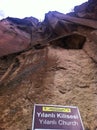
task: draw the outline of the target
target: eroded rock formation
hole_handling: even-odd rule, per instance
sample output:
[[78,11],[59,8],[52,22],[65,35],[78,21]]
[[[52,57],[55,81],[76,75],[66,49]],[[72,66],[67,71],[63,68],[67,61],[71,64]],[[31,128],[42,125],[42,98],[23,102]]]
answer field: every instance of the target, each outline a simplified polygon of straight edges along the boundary
[[79,6],[75,7],[74,12],[70,13],[66,15],[55,11],[46,13],[43,23],[39,22],[36,18],[31,17],[22,19],[14,18],[9,17],[0,21],[0,130],[31,130],[32,122],[32,117],[33,107],[34,103],[63,105],[78,106],[80,111],[84,126],[86,130],[97,130],[97,13],[96,15],[97,4],[96,0],[89,0],[89,1]]

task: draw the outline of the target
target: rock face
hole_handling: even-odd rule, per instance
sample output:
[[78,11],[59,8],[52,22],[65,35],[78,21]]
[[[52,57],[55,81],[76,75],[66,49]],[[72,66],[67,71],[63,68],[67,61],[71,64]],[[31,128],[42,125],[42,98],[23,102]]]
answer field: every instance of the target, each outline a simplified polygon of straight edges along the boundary
[[16,52],[20,52],[21,51],[26,50],[29,45],[30,41],[30,37],[26,32],[22,31],[15,27],[13,26],[15,25],[10,24],[8,21],[4,20],[5,21],[1,21],[0,26],[0,38],[1,36],[0,45],[0,57],[6,55],[11,54]]
[[78,106],[80,111],[84,126],[86,130],[97,130],[97,19],[96,14],[97,4],[96,0],[89,0],[89,1],[79,6],[75,7],[74,12],[67,15],[60,13],[55,11],[46,13],[43,23],[39,22],[36,18],[31,17],[22,19],[8,17],[0,22],[0,130],[31,130],[32,122],[32,117],[33,107],[35,103],[44,104],[63,105]]
[[73,15],[79,17],[84,18],[97,20],[97,1],[95,0],[89,0],[88,2],[81,4],[83,5],[77,6],[74,8],[74,12]]

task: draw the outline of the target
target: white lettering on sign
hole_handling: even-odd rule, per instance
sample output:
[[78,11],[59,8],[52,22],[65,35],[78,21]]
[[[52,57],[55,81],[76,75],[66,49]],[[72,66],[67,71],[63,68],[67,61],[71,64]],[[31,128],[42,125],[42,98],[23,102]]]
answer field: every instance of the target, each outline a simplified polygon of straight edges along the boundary
[[57,118],[61,118],[72,119],[78,119],[78,115],[70,115],[61,113],[57,113]]
[[46,120],[40,119],[39,120],[40,124],[47,125],[56,125],[57,123],[57,121],[53,120],[48,120],[44,119]]
[[58,123],[59,125],[63,125],[74,126],[78,126],[78,122],[75,121],[71,122],[67,122],[63,120],[59,120]]
[[53,113],[45,113],[37,112],[37,116],[39,117],[46,118],[50,117],[48,118],[55,118],[55,114]]

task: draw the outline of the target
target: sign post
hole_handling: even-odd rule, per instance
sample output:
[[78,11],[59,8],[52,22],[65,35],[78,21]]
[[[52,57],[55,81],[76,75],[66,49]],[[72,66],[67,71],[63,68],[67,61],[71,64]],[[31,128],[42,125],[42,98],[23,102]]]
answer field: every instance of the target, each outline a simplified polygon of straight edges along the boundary
[[84,130],[83,124],[81,118],[78,108],[79,107],[73,106],[63,106],[51,105],[35,104],[34,108],[33,119],[32,130]]

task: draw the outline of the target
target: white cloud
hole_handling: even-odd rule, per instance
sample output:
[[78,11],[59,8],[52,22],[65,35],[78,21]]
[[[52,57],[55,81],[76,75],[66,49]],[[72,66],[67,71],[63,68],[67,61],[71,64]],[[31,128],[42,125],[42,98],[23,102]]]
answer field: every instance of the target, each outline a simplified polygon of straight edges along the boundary
[[1,9],[0,11],[0,19],[4,18],[5,15],[3,11]]
[[18,17],[22,18],[24,17],[31,16],[35,17],[39,19],[43,19],[45,13],[47,13],[49,11],[56,11],[54,10],[64,13],[66,13],[71,11],[75,5],[78,5],[86,1],[87,0],[0,0],[0,9],[4,11],[5,13],[5,17],[9,16],[14,17]]

